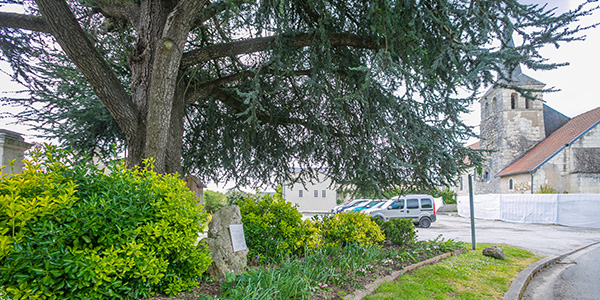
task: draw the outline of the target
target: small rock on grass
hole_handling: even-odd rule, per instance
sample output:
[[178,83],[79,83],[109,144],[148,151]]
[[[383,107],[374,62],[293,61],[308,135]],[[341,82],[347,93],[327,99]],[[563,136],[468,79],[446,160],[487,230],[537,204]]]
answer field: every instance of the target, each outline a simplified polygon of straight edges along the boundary
[[488,247],[482,250],[482,254],[485,256],[493,257],[493,258],[502,260],[506,259],[506,256],[502,249],[496,246],[490,246],[492,247]]

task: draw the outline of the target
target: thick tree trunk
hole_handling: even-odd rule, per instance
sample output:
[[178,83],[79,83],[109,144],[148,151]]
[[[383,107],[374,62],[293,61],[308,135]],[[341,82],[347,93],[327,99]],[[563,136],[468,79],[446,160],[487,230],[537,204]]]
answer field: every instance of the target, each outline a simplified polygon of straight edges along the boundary
[[150,97],[150,90],[152,85],[153,69],[156,49],[155,49],[168,14],[163,5],[158,1],[142,1],[140,4],[140,17],[137,22],[136,32],[138,33],[135,48],[135,53],[129,56],[129,64],[132,76],[131,89],[131,94],[132,100],[136,107],[138,112],[138,118],[134,122],[138,125],[136,133],[133,137],[127,139],[127,158],[126,162],[128,166],[132,166],[141,165],[144,158],[148,158],[146,154],[148,104]]
[[165,169],[166,173],[177,173],[183,176],[182,169],[182,148],[184,129],[185,98],[185,86],[182,80],[178,80],[179,83],[177,89],[171,113],[168,141],[166,150]]
[[[176,100],[177,81],[179,74],[179,69],[186,41],[196,16],[208,0],[179,0],[174,8],[166,10],[168,15],[164,23],[158,40],[153,46],[154,56],[149,94],[148,113],[146,120],[147,128],[146,133],[145,156],[155,158],[155,170],[160,173],[168,172],[167,167],[167,149],[169,145],[170,135],[179,134],[179,124],[183,120],[172,120],[172,117],[183,118],[182,111],[172,111],[182,100]],[[183,108],[175,108],[180,110]]]
[[145,0],[140,5],[140,18],[137,23],[138,39],[136,45],[136,54],[130,57],[130,63],[132,74],[132,98],[140,114],[137,121],[139,125],[136,136],[128,140],[129,157],[127,161],[128,165],[139,165],[144,158],[153,157],[155,165],[155,171],[161,173],[181,173],[181,149],[183,134],[184,95],[181,87],[177,93],[177,86],[180,63],[186,39],[193,23],[195,14],[203,7],[206,1],[202,0],[160,1]]

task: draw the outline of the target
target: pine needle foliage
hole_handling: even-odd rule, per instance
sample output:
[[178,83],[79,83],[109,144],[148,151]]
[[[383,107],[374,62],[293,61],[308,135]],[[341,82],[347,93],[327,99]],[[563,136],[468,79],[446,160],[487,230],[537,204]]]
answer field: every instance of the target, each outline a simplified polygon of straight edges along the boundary
[[[522,4],[514,0],[488,1],[446,0],[437,1],[273,0],[250,1],[224,0],[213,1],[198,12],[198,23],[191,29],[179,67],[178,83],[185,91],[178,100],[186,103],[182,152],[184,170],[215,181],[232,180],[240,184],[278,183],[290,179],[292,167],[316,170],[326,168],[334,181],[366,191],[379,191],[393,187],[426,189],[451,183],[457,174],[466,168],[465,156],[475,165],[481,160],[476,151],[463,147],[464,141],[475,133],[460,119],[483,88],[510,83],[509,73],[520,64],[535,70],[558,68],[562,63],[549,62],[538,53],[541,47],[582,39],[577,21],[597,9],[588,3],[561,15],[546,7]],[[119,129],[94,97],[92,88],[77,77],[71,64],[61,58],[62,53],[43,46],[49,42],[45,37],[34,38],[26,31],[2,27],[0,34],[1,57],[13,66],[15,78],[26,85],[32,97],[25,99],[3,99],[4,103],[22,104],[33,103],[19,117],[49,131],[65,145],[89,153],[92,149],[104,151],[109,143],[126,144]],[[137,35],[128,22],[103,12],[101,5],[137,6],[146,1],[98,1],[69,1],[80,23],[129,92],[136,88],[140,78],[132,78],[128,68],[142,51],[131,46]],[[28,6],[28,12],[36,14],[36,7],[29,1],[2,1]],[[315,178],[317,172],[304,172],[298,180],[305,181]],[[179,2],[162,0],[167,6]],[[515,47],[509,42],[514,38],[518,42]]]

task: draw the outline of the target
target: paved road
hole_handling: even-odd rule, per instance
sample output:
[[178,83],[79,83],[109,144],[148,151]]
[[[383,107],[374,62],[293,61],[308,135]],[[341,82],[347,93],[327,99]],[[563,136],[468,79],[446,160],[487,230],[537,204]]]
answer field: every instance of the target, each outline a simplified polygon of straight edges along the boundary
[[[512,245],[529,250],[535,254],[541,256],[562,254],[596,242],[600,241],[600,229],[571,227],[556,225],[524,224],[475,219],[476,243],[495,243]],[[444,239],[452,239],[458,241],[471,242],[470,219],[457,216],[437,215],[437,221],[432,223],[431,228],[417,228],[418,240],[430,240],[442,235]]]
[[536,300],[540,299],[549,300],[593,300],[600,299],[600,277],[597,272],[600,267],[600,244],[597,244],[584,250],[576,252],[566,257],[555,264],[544,269],[535,275],[527,287],[523,296],[522,300]]

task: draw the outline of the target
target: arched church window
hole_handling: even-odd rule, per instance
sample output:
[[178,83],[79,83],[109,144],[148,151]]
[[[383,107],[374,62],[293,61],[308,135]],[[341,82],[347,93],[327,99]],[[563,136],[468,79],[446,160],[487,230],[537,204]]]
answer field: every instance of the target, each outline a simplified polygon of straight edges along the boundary
[[518,97],[517,93],[512,93],[511,96],[511,109],[516,109],[517,107],[517,103]]
[[488,117],[489,115],[489,104],[487,101],[485,104],[484,117]]
[[526,109],[532,109],[532,99],[528,98],[526,100]]
[[509,187],[509,190],[513,190],[514,188],[514,183],[512,178],[508,180],[510,181],[508,183]]
[[495,111],[497,110],[497,100],[495,96],[492,101],[492,110]]

